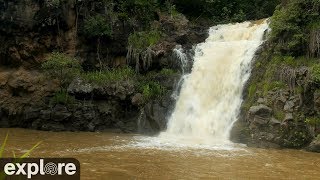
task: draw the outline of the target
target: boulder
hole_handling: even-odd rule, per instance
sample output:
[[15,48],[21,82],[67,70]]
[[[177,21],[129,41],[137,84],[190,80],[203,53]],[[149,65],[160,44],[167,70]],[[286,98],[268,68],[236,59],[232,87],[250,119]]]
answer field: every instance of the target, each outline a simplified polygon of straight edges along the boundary
[[53,108],[51,118],[53,121],[60,122],[65,120],[69,118],[69,117],[73,114],[68,111],[67,107],[66,107],[62,105],[57,105]]
[[271,117],[272,113],[272,109],[269,107],[265,105],[261,104],[257,106],[252,106],[249,111],[249,114],[252,115],[256,115],[264,118],[268,118]]
[[316,138],[315,140],[310,143],[310,144],[306,149],[307,151],[320,153],[320,138]]

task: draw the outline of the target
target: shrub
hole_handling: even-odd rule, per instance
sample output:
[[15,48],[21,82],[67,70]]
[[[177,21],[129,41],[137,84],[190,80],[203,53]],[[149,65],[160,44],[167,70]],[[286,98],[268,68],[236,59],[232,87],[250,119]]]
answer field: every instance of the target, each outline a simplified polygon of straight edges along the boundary
[[42,63],[41,68],[46,71],[47,74],[51,77],[58,79],[60,82],[60,86],[61,90],[66,89],[69,84],[74,78],[75,76],[79,75],[81,71],[81,67],[79,61],[62,53],[52,53],[49,57],[46,62]]
[[140,90],[142,93],[145,99],[148,100],[155,98],[158,98],[165,94],[166,89],[157,82],[150,81],[148,82],[143,82],[140,86]]
[[145,49],[151,46],[156,44],[160,39],[161,38],[161,34],[159,31],[155,30],[150,30],[152,31],[148,31],[136,32],[134,33],[129,36],[128,41],[129,46],[130,46],[134,49],[144,50]]
[[318,83],[320,83],[320,64],[316,64],[312,67],[311,72],[311,76],[314,81]]

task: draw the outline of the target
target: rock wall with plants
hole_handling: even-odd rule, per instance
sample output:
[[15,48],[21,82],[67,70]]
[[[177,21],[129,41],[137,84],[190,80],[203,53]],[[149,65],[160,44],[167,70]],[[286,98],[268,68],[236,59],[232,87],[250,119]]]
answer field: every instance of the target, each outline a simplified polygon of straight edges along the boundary
[[178,45],[184,46],[186,52],[192,49],[192,45],[204,41],[207,35],[206,28],[192,23],[183,15],[177,12],[172,2],[162,2],[143,0],[88,0],[84,1],[72,0],[0,0],[0,40],[2,44],[0,51],[0,127],[20,127],[44,130],[65,131],[98,131],[109,130],[123,132],[134,132],[155,133],[166,128],[166,119],[173,107],[174,99],[170,96],[175,89],[175,85],[181,74],[180,60],[173,50]]
[[270,20],[270,25],[271,31],[269,32],[268,39],[258,54],[253,67],[252,76],[247,86],[244,96],[245,100],[243,106],[240,121],[237,122],[233,131],[233,139],[253,146],[270,147],[295,148],[306,148],[313,151],[319,151],[320,117],[319,105],[320,94],[319,73],[320,53],[319,55],[320,36],[319,32],[320,28],[320,2],[316,0],[290,0],[288,1],[282,1],[282,5],[278,6]]
[[[227,1],[153,0],[13,0],[0,0],[0,91],[0,127],[20,127],[44,130],[65,131],[100,131],[109,130],[123,132],[133,132],[156,133],[165,128],[167,117],[173,109],[175,99],[171,97],[182,72],[180,58],[173,49],[180,44],[189,59],[187,70],[192,64],[192,46],[206,39],[208,27],[214,24],[265,18],[271,16],[279,0],[266,1],[248,0]],[[318,58],[317,38],[303,39],[300,34],[310,34],[314,37],[318,37],[316,21],[297,29],[301,24],[289,13],[288,22],[280,20],[284,11],[288,6],[284,1],[274,16],[274,26],[280,26],[274,29],[270,43],[259,58],[253,73],[261,72],[258,77],[264,78],[264,71],[273,74],[275,68],[270,72],[264,67],[273,67],[269,60],[279,61],[290,56],[295,59],[297,55],[290,52],[304,53]],[[257,105],[256,100],[270,102],[267,96],[255,95],[266,83],[260,83],[251,80],[256,87],[249,86],[250,92],[246,101],[246,107]],[[304,68],[297,70],[287,67],[284,78],[285,82],[278,82],[266,87],[265,94],[293,78],[287,73],[300,72],[294,78],[306,79],[310,75],[305,75]],[[296,96],[282,90],[286,95],[285,104],[289,104],[292,112],[292,103],[297,103]],[[273,114],[269,103],[262,103],[267,119]],[[307,14],[309,20],[316,17],[315,10]],[[260,113],[260,107],[252,108],[252,113]],[[315,29],[309,32],[300,32],[310,26]],[[288,27],[282,27],[282,23],[288,23]],[[308,21],[304,16],[299,20]],[[297,85],[289,88],[298,89]],[[268,77],[266,81],[274,81]],[[309,141],[309,135],[304,137]]]

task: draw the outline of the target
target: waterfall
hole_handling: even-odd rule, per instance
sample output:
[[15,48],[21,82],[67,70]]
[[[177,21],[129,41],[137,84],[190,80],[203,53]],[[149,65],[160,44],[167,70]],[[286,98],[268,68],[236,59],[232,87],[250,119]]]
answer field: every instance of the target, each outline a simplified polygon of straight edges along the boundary
[[186,69],[188,65],[188,60],[187,55],[184,51],[184,50],[181,45],[177,45],[174,49],[173,51],[175,56],[176,56],[176,57],[180,62],[181,69],[183,76],[185,73]]
[[242,102],[242,94],[244,86],[250,75],[251,71],[251,62],[256,51],[262,43],[264,33],[268,28],[267,20],[214,26],[209,31],[209,36],[205,42],[197,45],[194,57],[194,63],[191,74],[187,75],[184,80],[180,94],[177,101],[175,109],[169,120],[167,130],[159,135],[159,138],[168,140],[186,142],[192,144],[225,144],[229,143],[229,134],[233,124],[237,120]]

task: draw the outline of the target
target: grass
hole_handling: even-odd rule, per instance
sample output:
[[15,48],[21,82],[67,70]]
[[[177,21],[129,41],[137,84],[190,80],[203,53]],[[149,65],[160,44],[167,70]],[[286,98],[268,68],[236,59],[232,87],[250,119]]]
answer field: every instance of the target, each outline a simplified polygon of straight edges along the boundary
[[72,104],[76,101],[75,98],[75,97],[69,95],[67,91],[65,90],[61,90],[63,91],[59,91],[55,93],[54,97],[51,98],[50,103],[51,105],[60,104],[66,105],[68,104]]
[[173,75],[177,73],[173,70],[171,69],[167,69],[165,68],[161,70],[160,73],[160,74],[165,75],[169,76],[167,75]]
[[[19,157],[18,158],[20,159],[27,158],[35,148],[36,148],[43,142],[39,142],[36,144],[30,149],[25,153]],[[5,138],[0,148],[0,158],[1,158],[5,157],[3,156],[5,148],[7,143],[8,137],[8,133],[7,133]],[[13,153],[13,157],[16,158],[17,158],[14,152]]]
[[[19,157],[16,157],[16,155],[14,151],[12,152],[13,156],[13,158],[17,158],[18,160],[16,161],[20,162],[21,160],[30,156],[31,152],[41,144],[41,142],[39,142],[36,144],[30,149],[25,153]],[[3,142],[0,147],[0,158],[1,158],[5,157],[3,156],[7,142],[8,138],[8,133],[7,133],[5,138]],[[0,180],[5,179],[6,176],[7,175],[3,173],[5,172],[1,172],[0,175]]]
[[280,110],[275,110],[274,112],[274,116],[277,120],[282,121],[284,120],[285,116],[284,112]]
[[266,95],[267,95],[268,91],[272,90],[277,89],[285,88],[286,86],[286,84],[282,82],[278,81],[276,81],[269,83],[265,83],[263,86],[263,94]]
[[320,82],[320,64],[314,64],[312,67],[311,72],[311,76],[314,81],[319,82]]
[[320,118],[316,117],[310,117],[306,118],[305,122],[310,125],[315,126],[320,125]]
[[124,68],[121,68],[117,69],[100,71],[88,72],[82,74],[82,78],[90,83],[96,84],[100,85],[117,81],[120,81],[131,80],[136,77],[134,70],[128,67]]

